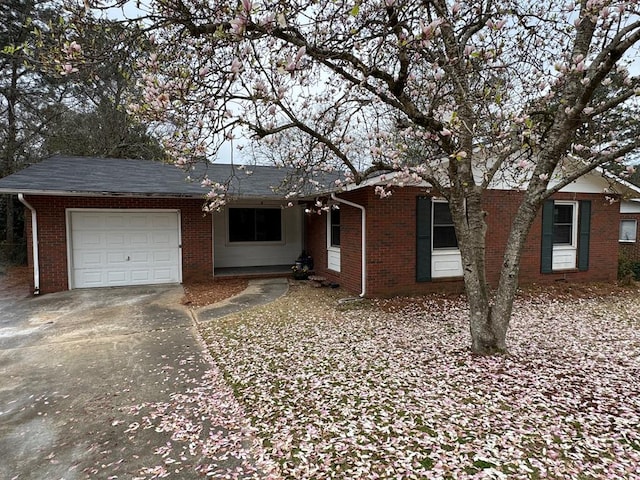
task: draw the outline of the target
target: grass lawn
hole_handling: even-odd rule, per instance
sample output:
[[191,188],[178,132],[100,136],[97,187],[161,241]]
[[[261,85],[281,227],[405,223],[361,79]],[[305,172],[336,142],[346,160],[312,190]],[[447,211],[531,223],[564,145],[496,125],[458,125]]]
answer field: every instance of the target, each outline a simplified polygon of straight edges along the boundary
[[287,479],[398,479],[424,478],[587,479],[640,479],[640,301],[637,290],[588,298],[560,297],[543,292],[521,297],[515,308],[509,338],[510,356],[481,358],[470,355],[466,305],[461,298],[429,296],[412,299],[369,301],[337,305],[339,292],[299,285],[273,304],[217,321],[201,330],[210,352],[251,423],[266,459],[278,466],[279,477]]

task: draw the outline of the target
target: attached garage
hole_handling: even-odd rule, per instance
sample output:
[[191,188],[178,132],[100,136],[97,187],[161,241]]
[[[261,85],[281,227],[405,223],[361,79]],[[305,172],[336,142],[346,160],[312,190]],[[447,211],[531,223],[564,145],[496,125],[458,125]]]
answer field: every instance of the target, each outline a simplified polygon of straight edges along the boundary
[[67,213],[69,288],[79,288],[174,283],[181,282],[180,212],[176,210],[165,211],[151,210],[127,210],[69,209]]
[[[0,193],[15,193],[25,207],[25,229],[29,262],[33,267],[33,292],[37,294],[57,292],[75,288],[122,286],[206,281],[214,277],[214,264],[223,268],[248,267],[268,267],[292,264],[303,248],[302,208],[281,208],[290,202],[272,188],[282,184],[289,174],[284,168],[253,166],[250,174],[238,165],[210,163],[196,165],[187,173],[171,164],[143,160],[56,156],[44,160],[0,180]],[[252,231],[249,223],[240,225],[244,230],[234,229],[230,238],[227,223],[214,229],[214,220],[227,219],[227,212],[213,214],[203,211],[207,191],[199,181],[206,175],[213,181],[227,185],[229,198],[242,213],[269,213],[257,219],[273,222],[264,239],[260,230]],[[280,228],[275,227],[279,218]]]

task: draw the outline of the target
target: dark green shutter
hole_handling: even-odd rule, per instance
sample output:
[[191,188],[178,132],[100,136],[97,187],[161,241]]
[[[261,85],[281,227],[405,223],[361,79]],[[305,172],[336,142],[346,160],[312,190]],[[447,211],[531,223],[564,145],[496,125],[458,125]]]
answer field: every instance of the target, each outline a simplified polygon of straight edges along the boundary
[[578,255],[578,268],[580,271],[584,271],[588,270],[589,264],[590,231],[591,201],[586,200],[579,202],[579,232]]
[[542,230],[541,253],[541,273],[552,273],[553,251],[553,231],[554,209],[554,204],[553,200],[548,200],[544,202],[542,212]]
[[430,281],[432,273],[431,270],[431,199],[428,197],[418,197],[416,209],[416,234],[417,239],[416,252],[416,280],[419,282]]

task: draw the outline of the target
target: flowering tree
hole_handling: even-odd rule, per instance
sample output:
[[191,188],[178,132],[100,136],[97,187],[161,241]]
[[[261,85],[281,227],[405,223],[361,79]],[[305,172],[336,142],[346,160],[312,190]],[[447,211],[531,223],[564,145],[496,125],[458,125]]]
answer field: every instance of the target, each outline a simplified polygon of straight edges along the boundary
[[[481,354],[506,351],[505,339],[517,286],[520,258],[528,232],[544,200],[579,177],[604,164],[621,159],[638,148],[640,140],[628,125],[606,121],[632,105],[640,91],[638,79],[630,74],[640,38],[640,8],[637,1],[589,0],[498,0],[470,1],[432,0],[303,0],[261,1],[151,0],[136,22],[144,27],[152,47],[139,66],[140,81],[145,89],[145,102],[131,106],[131,111],[145,118],[177,126],[168,144],[180,164],[212,153],[223,139],[243,127],[261,144],[281,146],[286,139],[292,147],[284,153],[284,161],[308,172],[339,167],[347,170],[350,181],[358,182],[375,172],[396,172],[390,185],[377,189],[384,197],[394,182],[425,181],[448,200],[459,243],[470,310],[472,350]],[[482,207],[483,192],[496,180],[517,182],[523,193],[504,254],[501,277],[495,294],[490,294],[485,271],[485,213]],[[584,136],[592,124],[616,125],[611,129]],[[77,54],[70,49],[62,69],[73,69]]]

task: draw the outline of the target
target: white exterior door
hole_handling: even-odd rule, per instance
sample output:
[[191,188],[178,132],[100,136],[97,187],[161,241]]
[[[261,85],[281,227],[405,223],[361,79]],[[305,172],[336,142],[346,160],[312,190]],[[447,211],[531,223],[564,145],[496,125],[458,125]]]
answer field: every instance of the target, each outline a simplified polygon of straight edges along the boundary
[[166,283],[176,283],[181,281],[180,243],[179,211],[79,210],[68,212],[70,288],[78,288],[153,284]]

